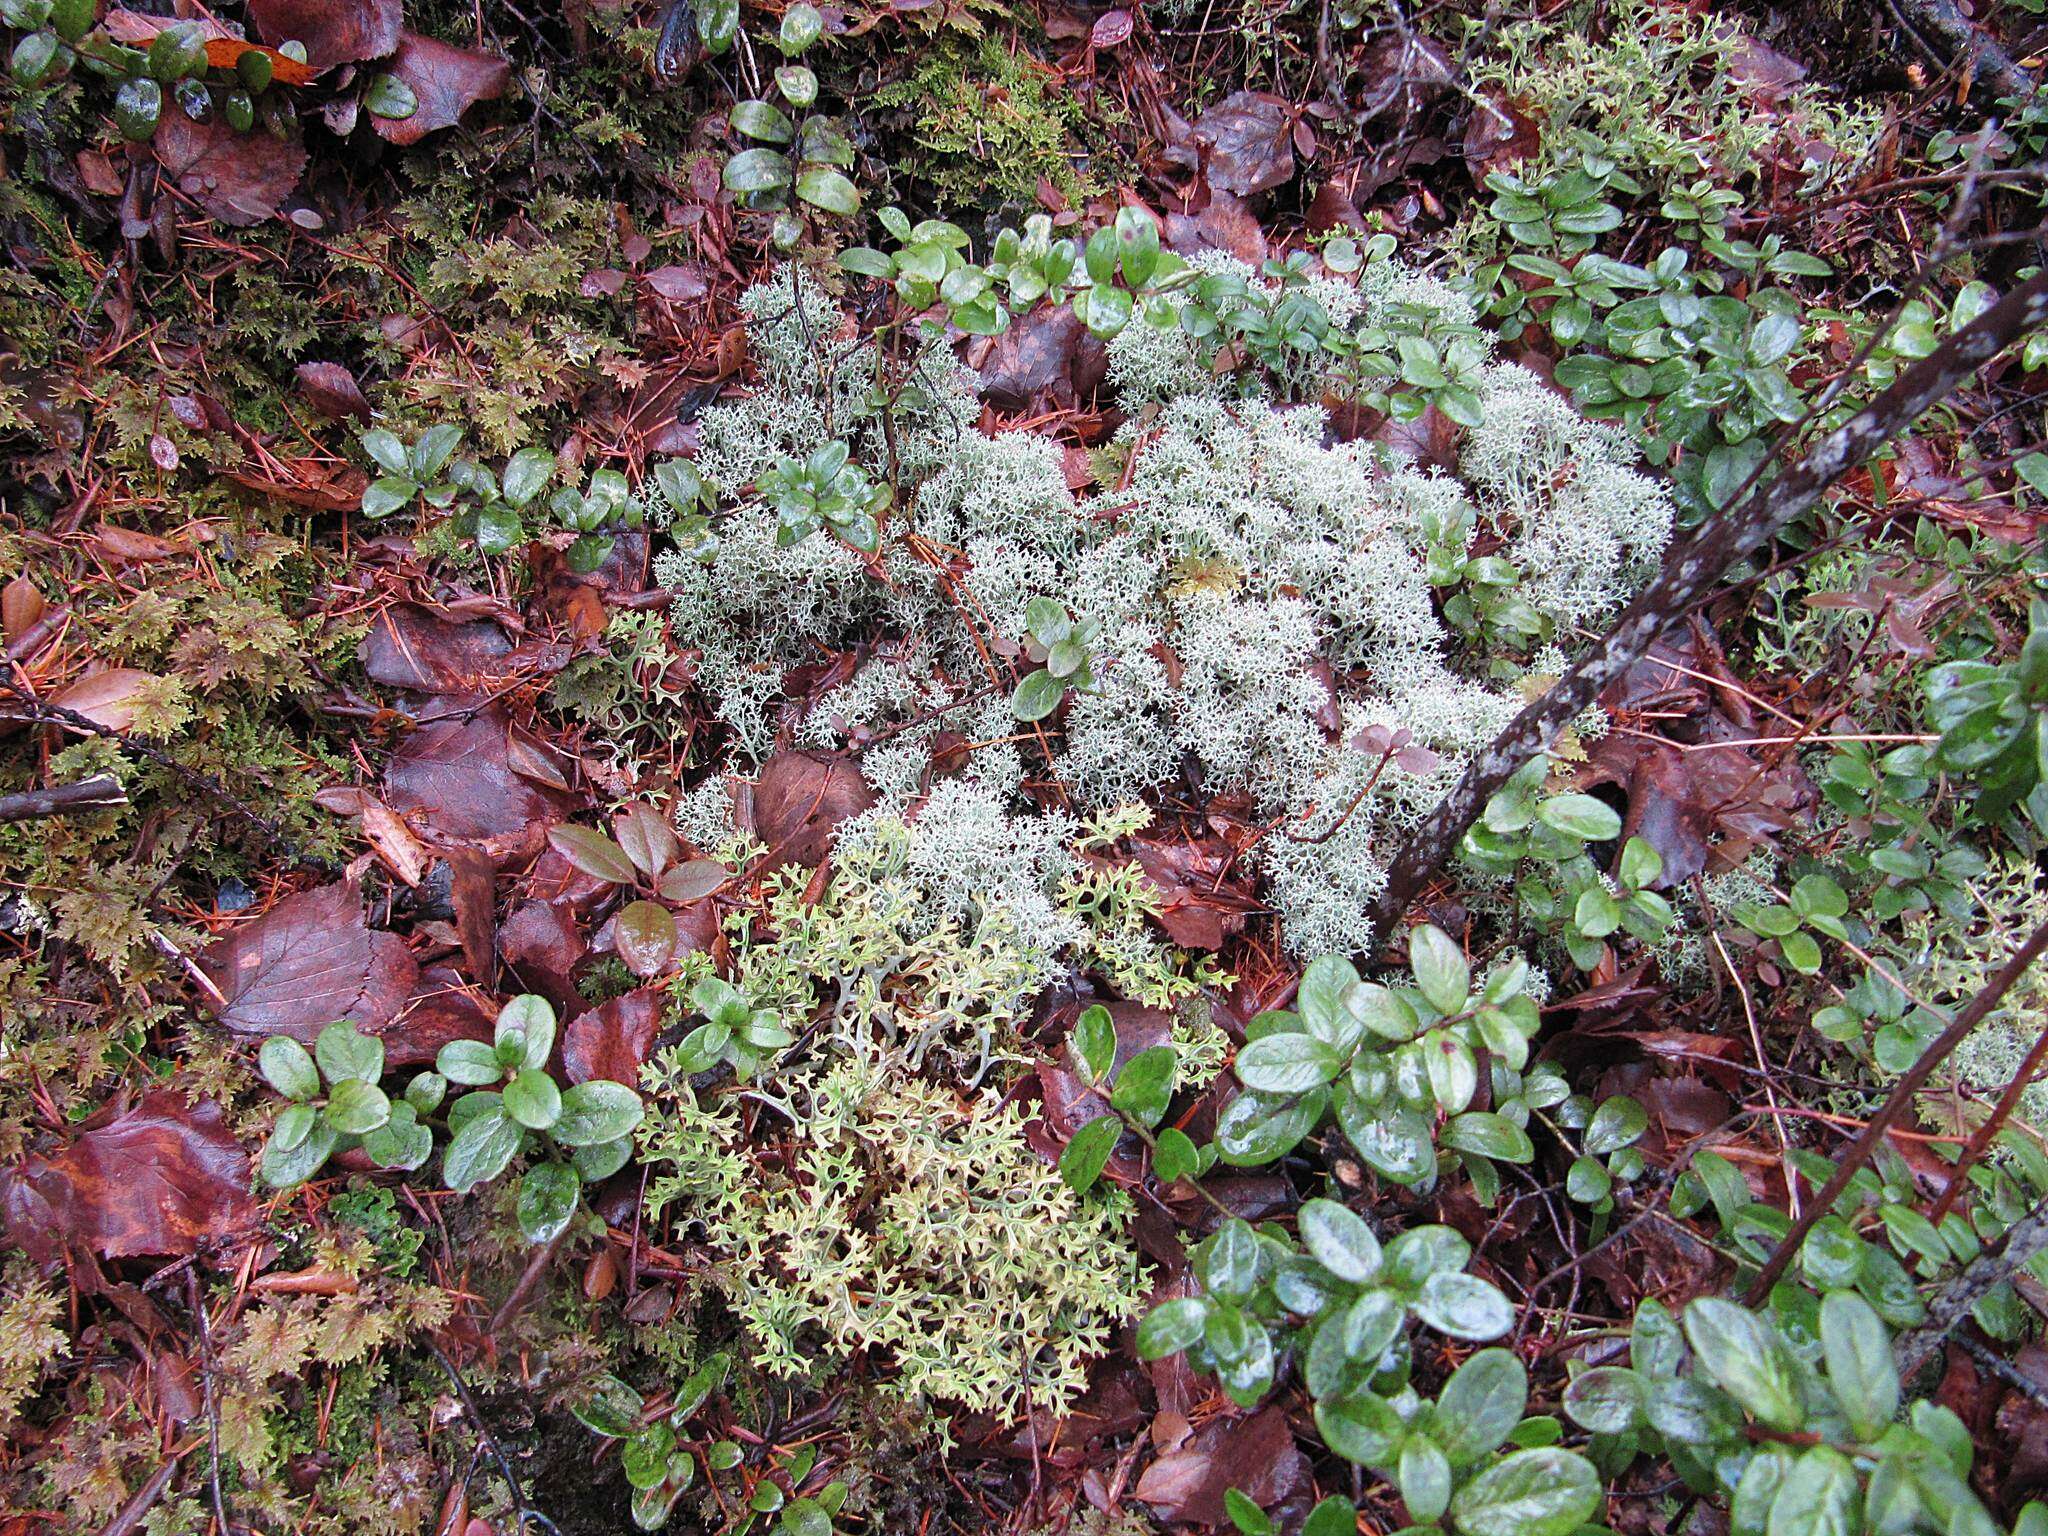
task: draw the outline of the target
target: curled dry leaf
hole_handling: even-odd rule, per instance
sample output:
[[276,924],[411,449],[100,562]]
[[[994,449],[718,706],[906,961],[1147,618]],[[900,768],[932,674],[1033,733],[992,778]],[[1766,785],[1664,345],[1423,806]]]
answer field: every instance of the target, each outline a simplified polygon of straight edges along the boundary
[[262,916],[238,928],[200,953],[198,963],[226,999],[218,1017],[230,1030],[249,1035],[287,1034],[309,1042],[331,1021],[351,1020],[370,1033],[386,1027],[411,995],[420,971],[401,937],[369,929],[358,889],[340,882],[286,897]]
[[1134,27],[1134,19],[1130,11],[1122,8],[1116,8],[1106,12],[1095,20],[1090,31],[1090,42],[1093,47],[1104,49],[1113,48],[1120,45],[1131,37]]
[[295,128],[291,136],[280,138],[267,131],[236,132],[220,114],[201,124],[178,112],[165,112],[152,144],[164,172],[209,216],[231,227],[250,227],[271,217],[298,183],[309,158]]
[[1068,306],[1039,306],[1018,318],[992,341],[980,363],[978,390],[982,398],[1002,411],[1019,412],[1045,405],[1071,409],[1093,394],[1107,369],[1107,350]]
[[431,694],[479,691],[502,675],[501,660],[513,649],[510,639],[497,624],[481,619],[456,624],[411,604],[395,604],[379,612],[358,649],[358,658],[372,682]]
[[48,610],[47,601],[32,579],[25,575],[18,575],[0,589],[0,631],[9,642],[18,640],[40,621]]
[[207,1099],[189,1103],[175,1089],[151,1091],[126,1112],[106,1112],[87,1121],[67,1147],[52,1156],[33,1158],[5,1175],[0,1201],[10,1239],[41,1263],[56,1259],[66,1247],[79,1246],[107,1259],[146,1255],[190,1255],[206,1243],[224,1240],[252,1226],[249,1159],[228,1128],[220,1107]]
[[649,290],[664,300],[679,302],[701,299],[709,293],[709,285],[702,270],[695,266],[665,265],[646,274],[644,280]]
[[495,895],[495,869],[490,859],[476,849],[452,848],[447,856],[451,872],[451,898],[465,963],[478,983],[488,987],[494,975],[496,950]]
[[579,1000],[572,976],[589,951],[586,940],[570,912],[564,906],[542,901],[529,901],[514,908],[498,929],[498,949],[503,960],[529,989],[544,995],[560,1009],[575,1006]]
[[397,750],[386,767],[384,799],[433,842],[494,846],[508,852],[538,843],[546,826],[566,814],[569,797],[520,773],[509,758],[507,717],[500,706],[490,705],[465,718],[442,720],[419,726]]
[[52,704],[83,716],[106,730],[125,731],[133,727],[140,715],[143,702],[163,682],[156,675],[133,668],[110,668],[88,675],[67,686],[51,699]]
[[410,88],[418,104],[412,115],[397,119],[371,116],[372,129],[389,142],[402,146],[414,144],[432,132],[455,125],[472,105],[501,96],[511,78],[510,66],[502,57],[463,49],[408,30],[401,33],[397,52],[388,65],[390,72]]
[[366,839],[392,873],[408,887],[418,887],[430,861],[429,853],[400,818],[379,799],[361,790],[347,787],[328,787],[315,793],[315,803],[336,814],[359,817]]
[[1270,1406],[1248,1417],[1213,1419],[1147,1467],[1133,1492],[1162,1518],[1210,1527],[1225,1524],[1224,1493],[1234,1487],[1266,1509],[1307,1487],[1309,1466],[1295,1444],[1283,1409]]

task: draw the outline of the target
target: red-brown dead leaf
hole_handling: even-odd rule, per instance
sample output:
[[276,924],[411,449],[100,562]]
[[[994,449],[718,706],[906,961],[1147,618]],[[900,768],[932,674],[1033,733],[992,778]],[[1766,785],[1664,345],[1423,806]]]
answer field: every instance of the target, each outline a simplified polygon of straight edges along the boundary
[[286,1034],[308,1042],[329,1022],[348,1019],[373,1034],[388,1025],[412,992],[420,971],[402,938],[369,929],[359,891],[345,882],[287,896],[260,917],[233,930],[201,953],[197,963],[221,991],[227,1005],[218,1011],[222,1023],[235,1032],[252,1035]]
[[131,668],[109,668],[86,676],[67,686],[50,700],[53,705],[73,711],[107,730],[124,731],[136,724],[144,697],[159,680],[154,674]]
[[534,901],[516,906],[499,928],[497,937],[500,956],[527,987],[545,996],[559,1008],[569,1009],[580,1005],[572,976],[588,952],[588,944],[568,910],[553,903]]
[[1146,875],[1162,896],[1156,920],[1172,942],[1185,948],[1214,952],[1243,930],[1249,914],[1264,909],[1251,890],[1240,883],[1227,881],[1234,864],[1232,850],[1217,837],[1194,839],[1131,839],[1131,849]]
[[1782,104],[1794,88],[1806,78],[1807,70],[1794,59],[1758,41],[1748,34],[1731,27],[1727,29],[1726,69],[1729,78],[1742,87],[1750,100],[1759,107],[1773,108]]
[[1208,185],[1241,197],[1278,187],[1295,175],[1291,109],[1285,99],[1268,92],[1238,91],[1209,108],[1193,125],[1193,137],[1208,150],[1205,163]]
[[1071,408],[1092,395],[1107,369],[1107,349],[1067,306],[1040,306],[1015,320],[1002,334],[994,338],[980,364],[978,387],[981,397],[1001,411],[1014,412],[1047,408]]
[[1382,34],[1347,80],[1347,86],[1358,90],[1357,113],[1366,119],[1390,112],[1393,124],[1406,126],[1432,101],[1445,92],[1457,68],[1441,47],[1420,32],[1397,27]]
[[1277,1405],[1245,1417],[1218,1418],[1194,1431],[1147,1467],[1134,1488],[1135,1498],[1147,1504],[1164,1520],[1214,1527],[1225,1523],[1224,1492],[1234,1487],[1267,1509],[1308,1488],[1308,1464],[1296,1446],[1284,1412]]
[[320,413],[333,419],[353,418],[368,421],[373,413],[353,373],[343,365],[327,362],[307,362],[299,365],[295,372],[300,394]]
[[315,792],[315,803],[335,814],[353,816],[359,819],[365,836],[384,864],[405,885],[417,888],[430,862],[428,851],[389,807],[368,792],[353,787],[333,786]]
[[402,0],[250,0],[249,13],[260,34],[275,45],[295,39],[305,45],[308,61],[317,70],[335,65],[384,58],[400,46],[403,14]]
[[1196,214],[1169,213],[1165,221],[1165,242],[1177,253],[1187,257],[1208,249],[1222,250],[1255,267],[1267,258],[1269,247],[1262,226],[1243,200],[1227,191],[1213,189],[1207,205]]
[[502,707],[492,704],[462,718],[438,720],[419,726],[394,752],[385,770],[385,800],[429,840],[444,846],[480,845],[502,863],[538,847],[548,825],[565,817],[573,803],[571,797],[520,773],[510,759],[510,722]]
[[78,1246],[108,1260],[143,1255],[188,1255],[251,1227],[254,1217],[248,1156],[229,1130],[220,1107],[207,1099],[189,1103],[176,1090],[160,1087],[124,1111],[107,1110],[85,1122],[69,1145],[53,1156],[32,1158],[5,1176],[0,1201],[10,1239],[40,1261],[55,1259],[65,1247]]
[[852,758],[808,751],[786,751],[773,754],[764,764],[744,806],[751,830],[770,850],[763,869],[778,869],[793,863],[815,869],[830,852],[838,824],[872,807],[875,799]]
[[387,1069],[432,1064],[442,1046],[455,1039],[491,1040],[494,1033],[496,1009],[473,989],[465,987],[462,979],[451,967],[439,965],[426,968],[404,1010],[381,1035],[386,1048]]
[[1452,473],[1457,469],[1461,429],[1434,406],[1428,404],[1419,416],[1405,421],[1388,414],[1365,433],[1368,438],[1385,446],[1399,457],[1409,459],[1421,468],[1438,468]]
[[665,1012],[665,992],[659,987],[647,987],[625,994],[573,1018],[564,1030],[561,1047],[563,1066],[569,1082],[575,1083],[604,1077],[637,1088],[640,1068],[650,1054]]
[[703,298],[709,293],[709,286],[703,270],[693,265],[672,265],[657,268],[645,274],[644,281],[649,290],[662,299],[672,302],[684,302]]
[[231,227],[249,227],[272,217],[298,184],[309,157],[297,133],[282,139],[265,130],[238,134],[220,114],[200,124],[180,112],[166,112],[153,140],[154,152],[165,173],[212,218]]
[[1134,29],[1134,19],[1131,11],[1123,8],[1115,8],[1106,12],[1095,20],[1090,30],[1090,45],[1099,49],[1115,48],[1130,38]]
[[439,694],[480,691],[503,675],[502,659],[513,649],[511,640],[497,624],[482,619],[456,623],[409,604],[394,604],[379,612],[358,649],[358,658],[370,680],[386,686]]
[[390,60],[389,71],[411,88],[418,103],[417,111],[402,120],[371,116],[372,129],[389,142],[402,146],[414,144],[432,132],[454,126],[472,105],[501,96],[511,79],[510,64],[497,56],[457,47],[408,30],[401,34],[396,55]]
[[1467,120],[1461,154],[1475,183],[1483,185],[1486,175],[1511,168],[1535,154],[1540,147],[1540,132],[1537,122],[1515,101],[1489,96],[1476,99]]
[[466,966],[478,983],[487,987],[492,983],[496,959],[495,870],[492,861],[474,848],[452,848],[446,853],[451,872],[451,899]]

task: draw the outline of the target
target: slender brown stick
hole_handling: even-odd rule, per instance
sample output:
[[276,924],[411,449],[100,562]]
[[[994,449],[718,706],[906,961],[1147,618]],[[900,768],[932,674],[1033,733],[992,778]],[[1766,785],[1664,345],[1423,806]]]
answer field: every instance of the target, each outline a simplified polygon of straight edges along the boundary
[[1931,1303],[1925,1322],[1899,1337],[1893,1349],[1901,1376],[1908,1378],[1968,1315],[1981,1299],[2048,1247],[2048,1201],[2043,1201],[2012,1225],[1965,1266]]
[[1990,1115],[1971,1137],[1961,1153],[1948,1184],[1930,1211],[1929,1219],[1938,1224],[1954,1205],[1967,1185],[1968,1175],[2015,1112],[2027,1086],[2033,1081],[2044,1059],[2048,1059],[2048,1030],[2043,1030],[2004,1090]]
[[1953,1019],[1893,1087],[1884,1104],[1840,1158],[1833,1176],[1777,1245],[1745,1295],[1749,1305],[1761,1304],[1817,1220],[1830,1210],[1894,1124],[1906,1114],[1916,1094],[1936,1070],[1977,1027],[2048,946],[2048,922],[2041,925]]
[[0,795],[0,822],[14,822],[55,816],[74,811],[118,807],[129,803],[123,786],[110,774],[101,774],[83,781]]

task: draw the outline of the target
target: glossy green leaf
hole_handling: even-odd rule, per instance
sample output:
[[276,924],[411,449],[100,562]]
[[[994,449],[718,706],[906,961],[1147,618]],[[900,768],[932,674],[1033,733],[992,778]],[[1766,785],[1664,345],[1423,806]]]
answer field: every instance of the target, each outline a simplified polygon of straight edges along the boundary
[[1189,1348],[1202,1339],[1209,1304],[1205,1298],[1182,1297],[1167,1301],[1154,1308],[1139,1325],[1135,1341],[1139,1357],[1144,1360],[1156,1360]]
[[1515,1325],[1514,1307],[1497,1288],[1475,1275],[1446,1271],[1432,1274],[1423,1283],[1414,1307],[1417,1316],[1438,1331],[1463,1340],[1483,1342],[1504,1336]]
[[632,885],[636,878],[636,872],[624,851],[610,838],[592,828],[572,825],[550,827],[547,839],[555,851],[581,872],[614,884]]
[[415,115],[419,109],[419,100],[411,86],[397,75],[389,72],[381,72],[373,77],[363,97],[363,106],[372,116],[386,120],[403,121]]
[[346,1079],[374,1083],[382,1076],[386,1049],[380,1039],[364,1034],[350,1021],[337,1021],[326,1026],[316,1039],[314,1054],[321,1072],[331,1088]]
[[644,1116],[644,1107],[638,1094],[632,1088],[602,1078],[575,1084],[561,1093],[560,1116],[548,1130],[554,1140],[564,1146],[578,1147],[614,1141],[632,1132]]
[[1472,1465],[1497,1449],[1508,1437],[1522,1417],[1527,1404],[1527,1373],[1521,1361],[1508,1349],[1495,1347],[1478,1351],[1461,1364],[1439,1392],[1437,1406],[1438,1439],[1452,1466]]
[[1792,1361],[1770,1324],[1742,1306],[1718,1297],[1702,1297],[1688,1304],[1683,1315],[1684,1334],[1712,1379],[1766,1425],[1785,1433],[1802,1428],[1803,1414]]
[[735,131],[762,142],[780,145],[793,142],[796,127],[786,114],[769,102],[758,100],[743,100],[733,104],[728,113],[728,120]]
[[795,194],[804,201],[826,212],[844,217],[851,217],[859,211],[860,197],[854,183],[840,171],[826,167],[813,165],[805,169],[796,177]]
[[1842,1409],[1861,1438],[1873,1441],[1898,1414],[1901,1389],[1889,1331],[1869,1303],[1853,1292],[1837,1291],[1825,1296],[1820,1305],[1820,1333],[1829,1382]]
[[1297,1216],[1300,1236],[1311,1257],[1338,1279],[1353,1284],[1367,1284],[1379,1274],[1382,1258],[1381,1244],[1364,1219],[1336,1201],[1318,1198],[1304,1202]]
[[1141,1052],[1121,1069],[1110,1097],[1112,1107],[1151,1130],[1163,1118],[1175,1087],[1178,1054],[1171,1045],[1159,1045]]
[[281,1095],[292,1100],[311,1099],[319,1094],[321,1083],[314,1059],[298,1041],[286,1035],[272,1035],[265,1040],[258,1053],[259,1070],[271,1087]]
[[1033,722],[1046,718],[1057,709],[1065,695],[1067,683],[1049,671],[1040,669],[1027,674],[1013,692],[1011,699],[1012,712],[1022,721]]
[[1346,1056],[1312,1034],[1288,1032],[1273,1034],[1248,1042],[1239,1053],[1235,1065],[1238,1078],[1252,1089],[1275,1094],[1296,1093],[1329,1083],[1345,1068]]
[[384,1125],[390,1116],[390,1100],[374,1082],[350,1078],[334,1083],[330,1089],[324,1118],[336,1131],[348,1135],[363,1135]]
[[1432,924],[1423,924],[1410,931],[1409,960],[1416,985],[1430,1005],[1441,1014],[1450,1015],[1463,1010],[1470,992],[1470,967],[1462,951],[1448,935]]
[[462,1194],[478,1183],[487,1182],[502,1173],[518,1150],[524,1133],[521,1126],[507,1116],[502,1108],[494,1106],[471,1117],[456,1130],[443,1157],[443,1178],[449,1189]]
[[562,1093],[544,1070],[530,1067],[519,1071],[503,1089],[504,1114],[528,1129],[544,1131],[554,1126],[562,1113]]
[[1598,1513],[1602,1500],[1601,1482],[1592,1464],[1573,1452],[1549,1448],[1513,1452],[1460,1489],[1451,1503],[1451,1517],[1461,1536],[1569,1536]]
[[1099,1178],[1123,1132],[1123,1123],[1117,1116],[1105,1115],[1087,1123],[1074,1134],[1061,1154],[1058,1166],[1062,1180],[1078,1194],[1087,1191]]
[[534,1245],[548,1242],[565,1230],[576,1212],[581,1184],[575,1171],[567,1164],[551,1161],[538,1163],[526,1171],[520,1181],[516,1199],[516,1216],[523,1235]]
[[1116,1040],[1113,1019],[1108,1009],[1099,1004],[1093,1004],[1082,1011],[1074,1028],[1071,1045],[1076,1064],[1085,1080],[1092,1084],[1101,1083],[1108,1078],[1114,1063]]

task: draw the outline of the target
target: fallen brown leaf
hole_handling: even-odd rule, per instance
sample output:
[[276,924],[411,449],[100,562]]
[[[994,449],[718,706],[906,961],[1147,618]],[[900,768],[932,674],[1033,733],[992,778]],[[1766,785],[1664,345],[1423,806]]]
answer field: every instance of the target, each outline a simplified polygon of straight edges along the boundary
[[221,1108],[207,1099],[189,1103],[175,1089],[155,1089],[126,1111],[105,1111],[85,1123],[63,1152],[31,1159],[0,1178],[0,1202],[10,1239],[42,1263],[60,1257],[63,1249],[75,1244],[107,1260],[142,1255],[190,1255],[208,1242],[227,1238],[253,1225],[249,1157],[228,1129]]
[[388,1025],[411,993],[420,973],[403,939],[369,929],[359,891],[343,882],[286,897],[257,919],[240,926],[202,952],[197,962],[226,998],[218,1017],[230,1030],[249,1035],[287,1034],[309,1042],[330,1022],[349,1019],[371,1033]]
[[829,853],[839,823],[870,808],[875,799],[852,758],[805,751],[786,751],[773,754],[764,764],[745,804],[751,830],[771,850],[762,868],[775,869],[794,863],[815,869]]
[[309,64],[319,70],[339,64],[384,58],[400,46],[403,11],[402,0],[250,0],[249,13],[260,34],[274,44],[296,39],[305,45]]
[[512,78],[509,64],[500,57],[457,47],[408,30],[402,33],[388,70],[411,89],[418,103],[416,111],[404,119],[370,118],[374,131],[389,142],[402,146],[413,145],[430,133],[455,125],[473,104],[501,96]]
[[273,216],[298,183],[309,158],[295,130],[289,138],[279,138],[266,131],[236,132],[221,115],[199,124],[180,112],[165,112],[153,142],[156,157],[164,170],[209,216],[231,227],[253,226]]
[[571,1083],[605,1077],[637,1088],[640,1068],[650,1053],[664,1016],[665,998],[662,988],[650,987],[627,993],[571,1019],[563,1033],[561,1050],[565,1074]]

